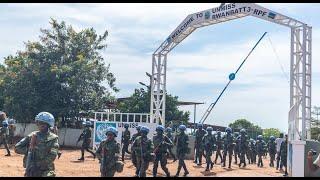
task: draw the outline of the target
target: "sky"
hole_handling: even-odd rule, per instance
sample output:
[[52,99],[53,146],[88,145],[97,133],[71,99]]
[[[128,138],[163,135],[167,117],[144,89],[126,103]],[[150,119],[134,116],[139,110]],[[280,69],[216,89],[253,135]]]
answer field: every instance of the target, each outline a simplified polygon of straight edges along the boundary
[[[210,115],[206,123],[225,126],[237,119],[244,118],[264,128],[278,128],[282,131],[287,131],[288,125],[289,95],[290,29],[286,27],[275,24],[253,17],[243,18],[201,28],[195,31],[169,53],[167,65],[167,93],[178,96],[180,101],[189,101],[202,102],[206,104],[197,106],[196,121],[197,123],[209,105],[214,102],[228,81],[228,75],[236,70],[242,61],[263,33],[268,32],[267,36],[260,43],[238,73],[236,78],[227,89]],[[142,3],[132,4],[126,3],[112,4],[85,4],[81,3],[75,4],[65,3],[45,4],[32,3],[24,4],[2,4],[0,6],[0,63],[3,63],[3,58],[20,50],[24,49],[24,42],[39,40],[40,28],[49,28],[49,18],[54,18],[73,26],[77,30],[93,27],[100,35],[106,30],[110,33],[107,38],[108,48],[101,52],[105,59],[106,63],[110,63],[110,69],[117,79],[115,84],[121,91],[115,94],[116,97],[126,97],[131,95],[135,88],[144,88],[138,82],[150,83],[145,72],[151,72],[152,54],[169,35],[184,19],[187,15],[204,10],[217,7],[220,3],[200,3],[154,4]],[[320,104],[320,82],[319,58],[320,26],[320,5],[309,3],[257,3],[264,7],[306,23],[312,27],[312,50],[312,106]],[[193,121],[193,106],[180,106],[181,110],[190,111],[190,121]]]

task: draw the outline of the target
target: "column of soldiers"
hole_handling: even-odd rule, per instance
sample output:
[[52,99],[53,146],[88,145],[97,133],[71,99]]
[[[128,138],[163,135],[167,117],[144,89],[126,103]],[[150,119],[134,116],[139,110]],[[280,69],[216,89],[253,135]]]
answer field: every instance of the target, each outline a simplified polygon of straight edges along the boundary
[[[136,177],[146,177],[146,172],[149,166],[150,162],[153,162],[153,177],[157,176],[158,166],[159,162],[162,169],[169,178],[170,173],[167,167],[167,159],[169,154],[173,155],[174,161],[178,159],[178,167],[175,176],[179,176],[182,168],[184,169],[184,176],[188,176],[189,172],[185,163],[186,156],[190,151],[188,144],[189,138],[186,132],[186,125],[179,125],[178,132],[174,138],[171,133],[171,128],[166,128],[160,125],[156,127],[156,133],[152,139],[148,138],[149,128],[145,126],[137,126],[137,132],[130,137],[130,133],[128,130],[128,125],[124,125],[125,130],[122,134],[121,145],[122,143],[122,151],[120,145],[115,139],[118,135],[117,129],[109,126],[106,131],[107,138],[100,143],[98,148],[95,153],[89,150],[89,145],[91,141],[91,130],[90,125],[87,120],[83,132],[77,141],[84,140],[81,149],[81,158],[78,160],[84,160],[84,150],[86,150],[98,158],[100,165],[101,177],[113,177],[116,172],[123,172],[124,153],[131,154],[131,159],[136,169]],[[194,149],[196,152],[195,163],[201,164],[202,156],[205,156],[206,164],[205,171],[211,171],[219,156],[222,167],[226,166],[228,155],[228,168],[231,168],[232,157],[235,152],[235,161],[237,164],[237,155],[240,159],[238,166],[246,166],[246,156],[250,163],[256,163],[256,156],[258,156],[257,167],[263,167],[262,157],[267,147],[270,157],[269,167],[274,167],[276,148],[275,138],[271,136],[267,144],[264,141],[261,134],[257,137],[257,141],[248,138],[245,129],[240,129],[240,135],[233,133],[231,128],[226,128],[225,135],[221,136],[220,130],[214,135],[212,126],[204,130],[202,125],[198,125],[198,129],[196,133],[196,140]],[[58,135],[50,131],[54,125],[55,121],[53,115],[47,112],[41,112],[35,118],[38,127],[38,131],[33,132],[24,138],[15,145],[15,153],[24,154],[23,165],[26,169],[25,176],[29,177],[40,176],[55,176],[54,161],[59,153]],[[287,135],[285,140],[281,142],[279,155],[281,160],[281,167],[285,166],[285,175],[287,175],[286,165]],[[176,156],[171,152],[173,146],[176,146]],[[214,153],[216,150],[216,157],[214,161],[210,158]],[[131,143],[131,153],[127,148]],[[121,151],[122,161],[119,161]],[[223,152],[221,156],[221,149]]]

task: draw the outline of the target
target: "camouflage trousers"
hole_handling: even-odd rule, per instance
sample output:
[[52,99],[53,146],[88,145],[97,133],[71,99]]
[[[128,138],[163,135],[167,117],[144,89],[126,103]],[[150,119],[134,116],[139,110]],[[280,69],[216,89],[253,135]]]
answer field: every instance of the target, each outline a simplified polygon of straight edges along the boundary
[[272,167],[274,167],[275,155],[275,153],[269,153],[270,157],[270,162],[269,166]]
[[101,164],[100,166],[100,169],[101,177],[114,177],[116,170],[115,166],[107,167],[104,168],[106,169],[101,169],[103,168]]
[[259,167],[263,167],[263,165],[262,156],[265,155],[261,153],[259,154],[258,155],[258,162],[257,166]]
[[137,157],[136,155],[136,176],[142,177],[146,177],[146,172],[149,166],[149,161],[147,160],[145,160],[140,157]]
[[233,150],[231,149],[224,149],[223,154],[223,162],[222,167],[225,167],[227,154],[228,154],[229,158],[229,167],[231,167],[232,158],[233,152]]
[[7,154],[10,154],[10,151],[7,143],[7,139],[5,138],[0,138],[0,147],[3,143],[4,145],[4,146],[7,152]]
[[195,154],[195,158],[194,162],[200,164],[202,163],[202,159],[203,153],[204,152],[202,148],[196,146],[195,149],[196,153]]
[[177,153],[178,161],[178,167],[176,175],[179,176],[181,169],[182,167],[184,170],[185,174],[188,174],[189,173],[186,166],[185,161],[184,163],[185,158],[185,154],[183,153]]
[[[42,171],[38,170],[40,171],[36,171],[34,177],[55,177],[56,175],[54,170],[46,170]],[[27,177],[26,174],[23,176]]]
[[131,154],[128,149],[129,143],[124,143],[122,147],[122,161],[124,161],[124,157],[125,153]]
[[205,153],[207,168],[205,169],[209,169],[210,165],[211,166],[213,167],[213,163],[211,159],[211,157],[213,153],[213,151],[212,150],[208,150],[204,152],[207,152]]
[[222,164],[223,157],[222,159],[221,149],[217,149],[216,153],[215,162],[214,160],[215,164],[218,158],[219,157],[220,157],[220,161]]
[[243,165],[246,166],[246,162],[245,159],[246,151],[245,150],[241,150],[240,153],[240,161],[239,166],[240,168],[241,164],[245,164]]
[[166,153],[158,153],[160,154],[155,154],[155,159],[153,169],[153,176],[156,177],[158,167],[159,161],[161,166],[161,167],[164,172],[165,172],[167,176],[171,176],[170,175],[168,168],[166,167],[167,163],[167,157]]

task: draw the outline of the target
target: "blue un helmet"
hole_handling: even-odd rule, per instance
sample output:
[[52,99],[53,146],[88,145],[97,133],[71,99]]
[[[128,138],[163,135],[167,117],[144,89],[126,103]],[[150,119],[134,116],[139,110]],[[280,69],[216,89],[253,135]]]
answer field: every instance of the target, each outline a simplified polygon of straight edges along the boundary
[[197,124],[197,128],[203,128],[203,124],[199,123]]
[[165,131],[168,132],[172,132],[172,128],[168,127],[167,127]]
[[140,125],[139,124],[136,128],[137,131],[141,131],[140,130],[142,126]]
[[124,128],[129,128],[129,124],[124,124]]
[[209,133],[209,131],[212,132],[213,130],[213,128],[211,127],[207,127],[206,129]]
[[86,121],[86,125],[85,123],[86,126],[91,126],[91,121]]
[[273,141],[275,141],[275,137],[274,136],[270,136],[270,140]]
[[246,132],[246,130],[244,128],[240,130],[241,135],[242,134],[245,134]]
[[225,132],[230,133],[232,133],[232,129],[229,127],[227,127],[225,131]]
[[217,131],[217,134],[220,135],[221,135],[221,131]]
[[35,120],[36,122],[39,121],[46,123],[51,127],[54,127],[55,121],[54,117],[51,113],[47,112],[40,112],[37,116],[36,114]]
[[108,127],[106,133],[107,134],[110,132],[114,134],[114,135],[116,138],[118,134],[118,130],[114,127]]
[[8,125],[8,123],[5,119],[3,122],[2,120],[2,125],[3,127],[7,127]]
[[179,130],[184,131],[186,130],[186,126],[184,125],[180,125],[179,128]]
[[11,124],[15,124],[16,123],[14,119],[9,119],[8,122],[9,126]]
[[160,125],[159,124],[156,128],[156,131],[162,131],[162,133],[165,129],[164,126]]
[[145,134],[146,136],[149,132],[149,128],[145,126],[141,126],[140,131],[140,132]]
[[257,138],[258,140],[262,140],[263,138],[263,136],[262,135],[258,135]]

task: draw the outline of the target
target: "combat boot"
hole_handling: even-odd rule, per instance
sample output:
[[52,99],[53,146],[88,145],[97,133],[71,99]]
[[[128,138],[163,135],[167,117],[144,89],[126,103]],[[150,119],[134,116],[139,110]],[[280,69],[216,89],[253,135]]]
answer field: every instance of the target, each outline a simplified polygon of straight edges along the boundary
[[210,168],[212,171],[214,163],[211,163],[211,166]]
[[184,173],[184,177],[185,177],[190,173],[188,171]]
[[84,161],[84,157],[82,157],[77,160],[81,161]]
[[4,156],[11,156],[11,154],[9,153]]
[[209,166],[210,166],[208,162],[205,170],[205,171],[209,171]]

